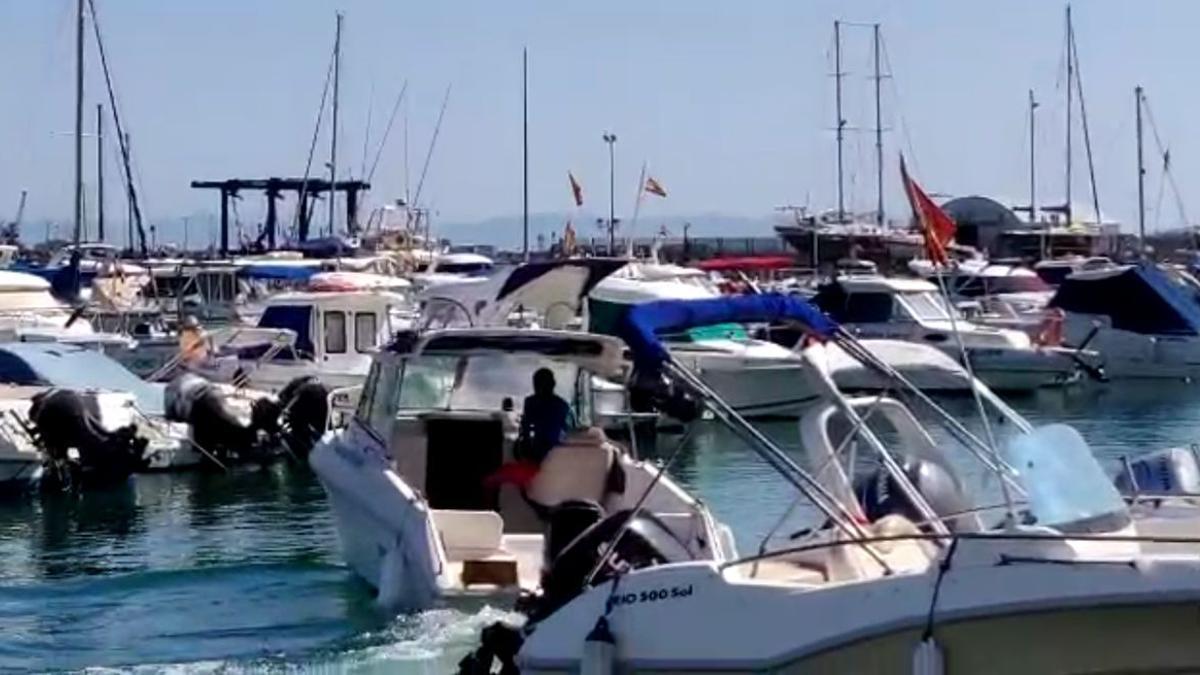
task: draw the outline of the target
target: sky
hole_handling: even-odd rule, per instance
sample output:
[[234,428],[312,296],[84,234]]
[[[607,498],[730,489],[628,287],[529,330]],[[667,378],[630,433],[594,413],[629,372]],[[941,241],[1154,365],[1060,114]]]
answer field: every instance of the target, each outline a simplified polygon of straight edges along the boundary
[[[849,209],[870,210],[875,202],[871,29],[860,24],[881,23],[886,78],[883,83],[886,207],[890,217],[904,217],[907,207],[899,187],[898,156],[903,151],[916,179],[933,194],[988,194],[1010,203],[1029,201],[1028,89],[1036,96],[1037,192],[1042,203],[1064,199],[1064,5],[1044,0],[797,1],[623,0],[606,1],[462,0],[416,3],[387,0],[94,0],[150,220],[192,219],[201,239],[219,204],[215,193],[190,189],[190,180],[303,174],[332,48],[335,11],[344,12],[338,176],[364,176],[364,136],[368,171],[396,97],[407,81],[407,94],[379,160],[366,209],[416,191],[426,156],[431,156],[418,199],[443,223],[467,223],[520,214],[522,207],[521,52],[529,52],[530,208],[535,213],[572,213],[567,171],[581,180],[589,213],[608,210],[608,153],[601,134],[616,134],[616,215],[629,218],[643,162],[669,195],[642,201],[641,223],[687,213],[769,218],[780,205],[836,206],[832,22],[844,20],[843,43],[846,202]],[[1073,9],[1101,209],[1107,218],[1137,227],[1134,86],[1144,85],[1151,115],[1186,207],[1200,174],[1200,136],[1189,132],[1200,98],[1194,79],[1200,56],[1194,47],[1200,4],[1187,0],[1088,0]],[[0,0],[0,221],[13,217],[21,189],[29,190],[25,223],[70,222],[73,173],[74,0]],[[1161,176],[1162,159],[1148,118],[1146,140],[1148,229],[1180,225],[1179,206]],[[107,102],[89,24],[84,126],[91,132],[97,102]],[[1076,202],[1091,201],[1079,119],[1075,119],[1073,194]],[[108,217],[123,220],[114,144],[107,144]],[[84,159],[89,214],[94,211],[94,139],[87,138]],[[249,195],[237,206],[242,221],[262,219],[262,199]],[[313,166],[320,172],[329,152],[327,115]],[[447,87],[451,93],[432,154],[431,139]],[[479,240],[507,238],[481,227]]]

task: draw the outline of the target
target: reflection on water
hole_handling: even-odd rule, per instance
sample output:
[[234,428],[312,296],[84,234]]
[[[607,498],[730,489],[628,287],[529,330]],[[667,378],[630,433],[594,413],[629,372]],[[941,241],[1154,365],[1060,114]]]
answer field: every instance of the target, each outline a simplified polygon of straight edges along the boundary
[[[406,617],[385,617],[374,609],[369,590],[343,568],[323,490],[307,468],[280,466],[215,474],[137,476],[126,488],[74,498],[64,495],[0,504],[0,618],[6,640],[0,641],[0,670],[37,670],[144,664],[147,672],[162,669],[234,672],[320,668],[338,672],[446,673],[475,640],[480,628],[501,616],[497,610],[462,604]],[[1102,459],[1195,442],[1200,430],[1200,388],[1172,383],[1122,384],[1110,387],[1081,387],[1011,399],[1012,406],[1036,423],[1063,421],[1076,426]],[[706,501],[721,520],[733,526],[742,550],[753,550],[794,501],[797,492],[729,432],[712,423],[697,428],[671,466],[672,475]],[[796,422],[769,422],[761,429],[799,458]],[[979,429],[974,403],[967,397],[945,399],[945,408],[970,427]],[[786,534],[814,520],[812,510],[801,506],[778,530]],[[682,435],[669,435],[659,440],[654,458],[670,458]],[[934,428],[935,440],[950,447],[948,437]],[[971,477],[986,489],[989,477],[978,473]],[[997,426],[1000,437],[1012,430]]]

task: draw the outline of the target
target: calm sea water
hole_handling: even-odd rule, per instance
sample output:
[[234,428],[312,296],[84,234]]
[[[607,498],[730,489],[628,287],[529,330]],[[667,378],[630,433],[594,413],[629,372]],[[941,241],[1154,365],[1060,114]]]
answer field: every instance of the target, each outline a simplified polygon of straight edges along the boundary
[[[498,609],[476,606],[447,607],[413,616],[393,617],[375,611],[369,591],[342,567],[332,523],[320,485],[307,469],[280,466],[225,475],[138,475],[128,488],[74,499],[53,497],[0,505],[0,670],[238,672],[283,671],[447,673],[474,642],[481,627],[504,616]],[[1034,421],[1065,421],[1078,427],[1101,458],[1111,461],[1122,454],[1200,441],[1200,386],[1160,384],[1122,385],[1045,392],[1009,401]],[[754,548],[792,502],[794,493],[736,439],[718,429],[707,426],[689,440],[672,465],[673,475],[707,500],[720,519],[734,526],[743,549]],[[764,428],[784,444],[795,448],[794,425],[774,422]],[[969,399],[950,399],[945,405],[966,421],[974,418]],[[657,453],[669,456],[674,440],[664,438]]]

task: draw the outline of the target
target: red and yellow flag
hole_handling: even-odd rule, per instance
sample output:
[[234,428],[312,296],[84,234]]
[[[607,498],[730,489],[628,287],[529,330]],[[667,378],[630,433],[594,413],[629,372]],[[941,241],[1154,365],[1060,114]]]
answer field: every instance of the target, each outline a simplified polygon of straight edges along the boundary
[[652,177],[647,176],[645,180],[644,190],[648,193],[656,195],[660,197],[666,197],[667,193],[660,183]]
[[921,229],[927,254],[932,262],[943,265],[948,263],[947,247],[952,243],[956,232],[956,224],[921,188],[908,174],[904,160],[901,155],[900,163],[901,175],[905,191],[913,210],[914,217]]
[[581,186],[569,170],[568,176],[573,198],[576,206],[580,208],[583,204],[583,192]]

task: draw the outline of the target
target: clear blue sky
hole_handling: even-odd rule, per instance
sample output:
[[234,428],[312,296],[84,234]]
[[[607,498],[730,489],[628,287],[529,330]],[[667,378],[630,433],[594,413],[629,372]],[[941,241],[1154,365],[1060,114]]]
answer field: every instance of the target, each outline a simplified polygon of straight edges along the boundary
[[[1059,201],[1063,190],[1063,5],[1044,0],[881,2],[767,0],[739,3],[702,0],[581,2],[479,1],[441,2],[250,0],[96,0],[151,218],[162,219],[215,211],[216,195],[190,190],[190,179],[302,173],[332,40],[334,10],[345,11],[341,166],[359,175],[368,104],[376,140],[402,82],[409,81],[410,163],[415,185],[445,87],[454,88],[422,198],[445,221],[467,222],[521,211],[520,63],[522,45],[530,50],[531,207],[536,212],[569,211],[568,168],[581,179],[592,211],[607,209],[607,157],[601,133],[617,133],[618,211],[628,214],[642,160],[670,193],[668,200],[646,202],[646,214],[722,213],[763,217],[782,203],[834,206],[832,21],[881,22],[893,79],[885,85],[888,208],[896,215],[906,208],[897,185],[896,153],[905,150],[920,181],[932,192],[1028,198],[1026,92],[1031,86],[1043,102],[1039,114],[1039,197]],[[1184,0],[1132,3],[1120,0],[1093,0],[1074,8],[1103,211],[1130,227],[1136,220],[1132,87],[1144,84],[1186,202],[1200,173],[1200,139],[1189,126],[1199,105],[1195,27],[1200,23],[1200,3]],[[70,218],[71,154],[74,0],[0,0],[0,219],[12,216],[20,189],[29,189],[28,220]],[[845,33],[846,117],[853,128],[847,143],[848,201],[855,209],[873,206],[869,31],[849,27]],[[374,180],[373,201],[402,196],[405,187],[399,120]],[[88,49],[88,127],[104,92],[93,48]],[[1154,142],[1148,133],[1148,205],[1160,204]],[[1179,220],[1169,191],[1148,222],[1173,227]],[[1085,202],[1088,189],[1081,143],[1076,152],[1075,200]],[[115,164],[110,163],[109,213],[119,210]],[[246,221],[261,217],[257,199],[241,205]],[[95,163],[88,142],[88,181]]]

